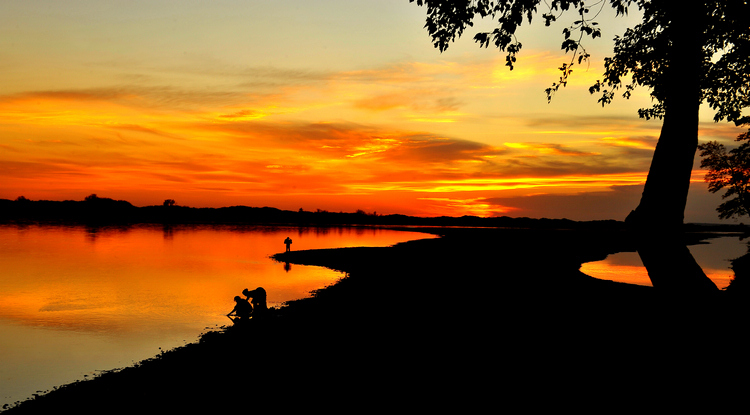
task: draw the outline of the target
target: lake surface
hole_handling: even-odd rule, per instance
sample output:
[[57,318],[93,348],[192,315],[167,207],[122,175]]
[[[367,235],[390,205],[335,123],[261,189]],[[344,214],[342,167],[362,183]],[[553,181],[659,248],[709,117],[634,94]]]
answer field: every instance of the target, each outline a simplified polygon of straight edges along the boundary
[[[709,278],[721,289],[725,288],[734,274],[730,267],[730,261],[748,253],[747,241],[741,241],[739,236],[727,236],[710,239],[700,244],[687,246],[690,252]],[[596,278],[647,286],[652,286],[651,282],[638,254],[634,252],[620,252],[609,256],[601,261],[590,262],[582,264],[581,272]]]
[[351,228],[294,228],[238,226],[145,226],[92,228],[80,226],[0,225],[0,407],[67,383],[93,376],[101,371],[126,367],[170,349],[195,341],[204,331],[232,323],[225,316],[234,306],[233,297],[246,288],[265,287],[269,306],[279,306],[287,301],[307,297],[311,291],[331,284],[345,275],[325,268],[281,264],[270,259],[269,255],[285,251],[284,238],[291,237],[293,250],[361,246],[389,246],[404,241],[435,237],[429,234],[363,227]]
[[[267,291],[269,306],[278,306],[287,301],[308,296],[310,291],[332,284],[344,275],[325,268],[293,265],[289,267],[271,260],[268,256],[284,250],[284,238],[293,238],[292,250],[360,246],[387,246],[409,240],[431,238],[429,234],[369,228],[304,228],[205,226],[145,226],[96,228],[34,225],[26,226],[0,225],[0,406],[22,400],[57,386],[94,376],[101,371],[125,367],[169,349],[195,341],[204,332],[230,323],[225,316],[234,306],[233,297],[246,288],[264,287]],[[688,247],[697,261],[720,288],[726,287],[732,274],[729,261],[746,253],[747,245],[736,236],[709,239],[707,243]],[[625,252],[608,256],[605,260],[583,264],[581,271],[594,277],[645,285],[651,284],[636,252]]]

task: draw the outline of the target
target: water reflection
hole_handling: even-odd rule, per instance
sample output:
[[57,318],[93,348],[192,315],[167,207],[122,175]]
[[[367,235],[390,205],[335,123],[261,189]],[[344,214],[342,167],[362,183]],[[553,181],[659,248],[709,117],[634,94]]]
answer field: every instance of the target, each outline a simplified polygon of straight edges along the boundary
[[[730,268],[732,260],[745,254],[747,250],[746,243],[740,240],[739,236],[729,236],[711,239],[704,243],[688,246],[690,252],[706,274],[716,285],[720,290],[728,286],[733,273]],[[597,278],[647,286],[653,285],[639,256],[636,252],[621,252],[607,256],[605,260],[586,263],[582,264],[581,271],[586,274]]]
[[[256,228],[163,227],[160,232],[150,227],[114,228],[12,228],[4,227],[3,249],[0,255],[5,266],[3,278],[0,282],[0,299],[4,304],[0,317],[25,324],[91,331],[123,332],[142,331],[146,325],[160,326],[167,323],[168,329],[181,322],[192,325],[196,319],[209,323],[222,320],[211,317],[220,316],[237,291],[250,285],[268,287],[270,306],[277,306],[286,301],[306,296],[311,291],[331,283],[342,275],[318,267],[295,267],[295,273],[287,263],[281,269],[267,257],[284,249],[283,239],[292,229]],[[298,249],[364,245],[388,245],[426,235],[370,229],[296,229]]]
[[746,252],[741,256],[732,260],[731,265],[734,275],[727,288],[727,292],[746,300],[750,291],[748,287],[750,284],[750,242],[746,242]]
[[130,226],[122,227],[20,226],[0,225],[0,263],[4,265],[0,278],[0,401],[0,405],[30,396],[34,392],[79,379],[84,374],[128,365],[156,354],[159,347],[167,349],[195,340],[204,328],[227,324],[225,314],[233,307],[232,299],[245,288],[264,287],[268,292],[268,306],[277,306],[288,300],[300,298],[339,279],[343,274],[319,267],[280,265],[268,257],[284,250],[284,238],[293,234],[295,250],[355,246],[388,246],[402,241],[431,237],[427,234],[368,228],[314,229],[235,226]]
[[174,227],[170,225],[165,224],[162,228],[163,234],[163,239],[166,241],[170,241],[173,239],[174,235]]

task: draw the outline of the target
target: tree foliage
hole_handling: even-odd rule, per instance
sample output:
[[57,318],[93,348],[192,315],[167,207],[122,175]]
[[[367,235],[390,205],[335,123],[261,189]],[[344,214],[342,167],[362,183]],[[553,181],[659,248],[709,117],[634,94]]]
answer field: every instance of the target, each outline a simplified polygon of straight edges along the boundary
[[[594,39],[602,35],[596,18],[608,3],[618,16],[626,15],[633,6],[643,15],[642,22],[614,39],[614,56],[605,58],[603,78],[589,88],[590,93],[599,95],[598,101],[603,105],[609,104],[618,93],[627,99],[638,86],[649,88],[654,103],[652,107],[639,110],[639,116],[646,118],[662,118],[665,112],[666,98],[669,94],[665,77],[672,76],[667,67],[680,64],[674,55],[675,23],[684,18],[682,11],[690,7],[699,20],[687,22],[697,34],[702,51],[701,66],[700,99],[716,111],[715,121],[726,120],[739,124],[749,120],[741,112],[750,102],[750,29],[747,21],[750,11],[747,0],[713,0],[694,2],[662,0],[505,0],[409,0],[427,8],[427,17],[425,26],[432,38],[434,46],[442,52],[478,18],[490,18],[498,22],[494,31],[475,33],[474,40],[482,47],[489,47],[490,43],[506,54],[506,66],[513,70],[523,43],[516,36],[517,29],[526,21],[530,25],[536,15],[540,15],[546,26],[550,26],[568,12],[579,15],[573,24],[562,29],[561,49],[572,54],[571,60],[560,65],[561,77],[545,90],[549,101],[560,87],[566,86],[574,66],[589,60],[590,56],[584,48],[584,41],[588,38]],[[689,89],[695,85],[684,85]]]
[[[739,124],[744,122],[741,112],[750,102],[750,84],[747,75],[750,70],[750,28],[747,22],[750,9],[746,0],[722,0],[684,3],[685,7],[701,8],[698,13],[702,20],[689,23],[697,33],[696,39],[700,44],[702,52],[701,60],[700,99],[715,110],[715,121],[727,120]],[[627,99],[636,86],[645,86],[651,89],[651,96],[656,102],[651,108],[638,110],[642,118],[663,117],[665,110],[665,102],[668,94],[665,77],[671,76],[667,68],[677,62],[670,46],[673,38],[674,20],[681,17],[670,8],[676,7],[677,3],[662,0],[658,1],[639,1],[638,5],[643,12],[643,22],[614,39],[614,57],[605,59],[604,80],[593,86],[591,92],[601,92],[600,103],[610,103],[617,89],[624,89],[623,96]],[[622,80],[630,74],[630,82],[626,84]]]
[[726,219],[745,215],[750,217],[750,130],[738,136],[736,140],[744,143],[729,152],[724,145],[714,141],[699,145],[701,159],[701,167],[708,168],[705,178],[710,192],[715,193],[725,189],[722,199],[726,200],[717,209],[720,219]]
[[707,103],[715,112],[714,119],[742,123],[750,121],[742,112],[750,103],[750,33],[748,0],[590,0],[410,0],[427,7],[426,27],[436,47],[443,51],[473,23],[474,18],[492,18],[498,22],[494,31],[476,34],[474,40],[486,48],[491,43],[506,55],[506,64],[512,71],[522,46],[516,30],[525,22],[530,23],[540,13],[547,27],[566,14],[574,13],[578,15],[571,26],[563,28],[561,49],[572,54],[571,60],[560,65],[561,77],[545,90],[548,102],[558,90],[566,85],[574,67],[591,58],[583,46],[584,41],[602,36],[595,19],[608,3],[618,16],[626,14],[633,5],[639,10],[643,20],[614,40],[614,55],[605,59],[603,77],[588,89],[591,94],[598,94],[601,105],[609,104],[619,93],[627,100],[637,87],[647,87],[654,105],[639,110],[640,117],[663,119],[661,130],[639,205],[625,219],[636,235],[637,250],[655,288],[669,292],[693,295],[714,293],[718,288],[706,275],[692,256],[680,236],[695,154],[698,146],[699,114],[701,103]]

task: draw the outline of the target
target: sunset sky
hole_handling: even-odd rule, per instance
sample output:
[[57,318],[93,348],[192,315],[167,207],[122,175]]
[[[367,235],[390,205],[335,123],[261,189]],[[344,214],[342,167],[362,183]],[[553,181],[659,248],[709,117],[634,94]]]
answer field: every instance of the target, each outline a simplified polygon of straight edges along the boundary
[[[423,216],[461,215],[568,218],[576,220],[624,218],[638,203],[661,122],[639,120],[636,109],[651,105],[647,89],[602,109],[587,88],[601,77],[603,59],[612,54],[612,38],[639,21],[636,9],[625,19],[604,8],[598,19],[604,36],[585,44],[593,60],[574,71],[570,83],[548,104],[543,90],[559,78],[558,66],[571,59],[560,50],[561,32],[571,21],[561,21],[546,29],[541,21],[517,34],[523,45],[515,71],[505,68],[505,55],[493,49],[481,49],[471,40],[478,27],[493,27],[490,21],[479,23],[442,54],[434,48],[424,26],[426,9],[404,0],[205,0],[13,0],[0,2],[0,198],[79,200],[90,194],[127,200],[138,206],[161,204],[165,198],[193,207],[268,206],[291,210],[372,211]],[[715,210],[721,197],[707,193],[702,171],[695,169],[686,221],[719,222]],[[703,108],[700,141],[717,140],[730,144],[742,130],[726,123],[713,124],[711,110]]]

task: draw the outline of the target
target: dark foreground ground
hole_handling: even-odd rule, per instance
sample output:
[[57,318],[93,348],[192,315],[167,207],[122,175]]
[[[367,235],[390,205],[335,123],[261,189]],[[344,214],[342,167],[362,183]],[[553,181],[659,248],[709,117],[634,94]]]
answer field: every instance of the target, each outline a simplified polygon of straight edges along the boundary
[[295,252],[276,256],[289,263],[320,265],[349,272],[349,277],[307,299],[294,301],[263,322],[206,334],[199,342],[169,352],[131,368],[104,374],[93,380],[70,384],[9,410],[8,414],[39,413],[198,413],[318,411],[356,413],[385,412],[389,413],[424,412],[486,413],[515,408],[512,412],[538,412],[543,409],[594,410],[605,414],[631,406],[636,408],[659,397],[671,410],[705,397],[720,403],[734,395],[729,388],[746,386],[746,320],[738,310],[747,308],[726,299],[668,299],[648,288],[596,280],[577,271],[582,262],[604,258],[609,253],[632,249],[625,235],[617,232],[528,230],[441,229],[444,238],[409,242],[388,248],[353,248]]

